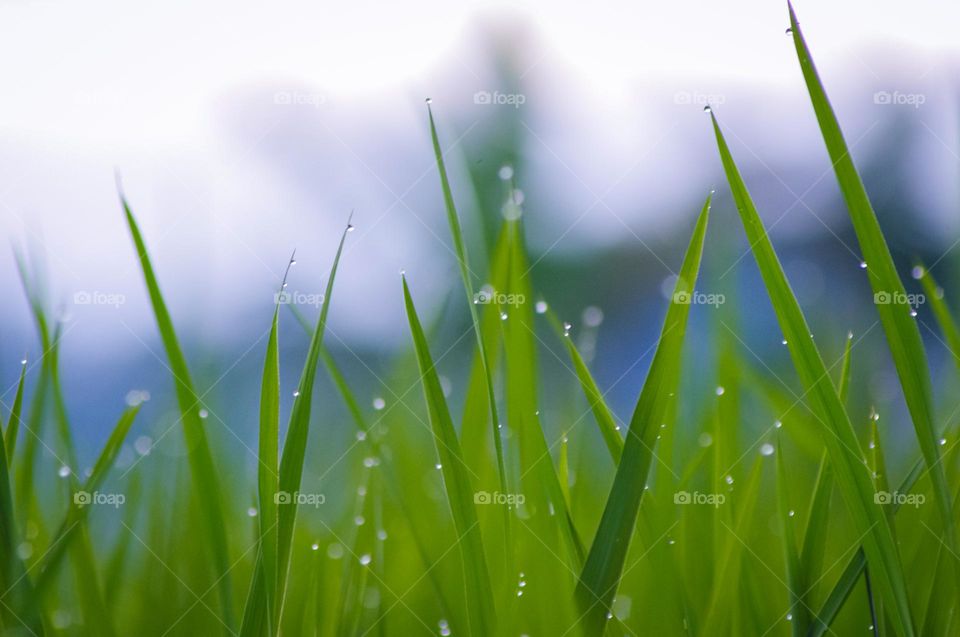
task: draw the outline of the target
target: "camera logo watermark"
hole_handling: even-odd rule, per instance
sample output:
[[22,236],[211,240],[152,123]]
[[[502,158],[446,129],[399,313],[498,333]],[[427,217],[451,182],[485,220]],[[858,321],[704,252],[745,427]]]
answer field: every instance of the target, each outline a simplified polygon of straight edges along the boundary
[[707,493],[682,491],[674,492],[674,503],[682,505],[704,505],[718,507],[726,502],[726,495],[722,493]]
[[496,491],[492,493],[485,491],[479,491],[474,493],[474,500],[475,504],[486,505],[490,504],[511,505],[522,505],[525,501],[525,496],[521,493],[501,493]]
[[925,295],[921,293],[917,294],[904,293],[897,291],[894,292],[881,291],[874,293],[874,303],[878,305],[907,305],[912,307],[916,307],[925,303],[926,299]]
[[526,102],[526,96],[521,93],[503,93],[499,91],[493,91],[481,90],[474,93],[473,99],[475,104],[480,105],[503,105],[512,106],[518,109]]
[[917,508],[925,503],[927,497],[923,494],[917,494],[901,493],[897,491],[892,492],[882,491],[877,491],[874,496],[874,500],[876,504],[885,505],[890,505],[892,504],[901,506],[906,505],[913,506]]
[[75,305],[94,305],[111,306],[117,308],[126,303],[126,298],[124,294],[120,293],[111,293],[96,291],[79,291],[73,294],[73,300]]
[[904,105],[911,106],[917,109],[926,102],[926,96],[921,93],[907,93],[896,90],[892,92],[886,91],[879,91],[874,93],[873,98],[873,102],[878,105]]
[[117,509],[124,504],[126,499],[124,494],[120,493],[108,493],[96,491],[92,493],[83,490],[73,493],[73,503],[79,507],[98,505],[103,505],[112,506]]
[[275,104],[280,105],[303,106],[311,106],[317,109],[326,102],[325,96],[319,93],[295,91],[279,91],[274,93],[273,100]]
[[316,508],[325,503],[325,495],[321,493],[306,493],[298,491],[293,493],[282,491],[274,493],[274,502],[278,505],[286,505],[295,504],[299,506],[313,506]]
[[725,95],[721,94],[700,92],[701,91],[679,91],[674,94],[673,99],[674,103],[678,105],[717,106],[725,103],[726,99]]
[[713,293],[709,294],[696,291],[691,292],[683,291],[679,291],[674,293],[672,298],[674,303],[685,305],[709,305],[717,307],[725,303],[725,295],[720,293]]
[[486,286],[474,294],[474,304],[489,304],[501,306],[509,305],[512,306],[518,306],[526,303],[525,295],[521,294],[507,294],[498,292]]
[[318,308],[323,304],[324,298],[324,293],[309,293],[297,291],[289,291],[285,290],[274,294],[274,303],[283,305],[288,304],[300,306],[311,305]]

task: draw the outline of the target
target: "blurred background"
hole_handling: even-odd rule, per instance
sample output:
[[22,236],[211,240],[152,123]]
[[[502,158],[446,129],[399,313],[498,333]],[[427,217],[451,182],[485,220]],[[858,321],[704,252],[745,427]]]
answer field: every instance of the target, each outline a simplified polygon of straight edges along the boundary
[[[142,228],[206,406],[225,427],[218,435],[250,444],[256,432],[256,394],[276,288],[292,250],[298,253],[288,289],[309,318],[315,317],[337,241],[351,211],[355,214],[332,303],[327,344],[367,404],[380,409],[403,396],[380,383],[393,359],[410,345],[397,271],[406,269],[421,312],[438,324],[434,346],[456,411],[462,404],[471,341],[460,338],[469,325],[430,144],[425,98],[430,97],[456,198],[469,238],[475,285],[482,285],[488,255],[504,214],[523,214],[535,287],[572,327],[619,416],[626,418],[636,398],[695,215],[710,189],[717,189],[701,288],[704,293],[725,295],[726,305],[696,308],[690,348],[695,359],[708,340],[724,337],[795,387],[789,360],[725,185],[704,105],[717,113],[829,363],[838,355],[848,328],[867,342],[882,342],[860,253],[823,146],[788,36],[786,3],[755,0],[728,2],[446,2],[427,0],[387,3],[359,0],[347,3],[170,2],[148,7],[113,1],[74,3],[18,1],[0,3],[0,223],[9,246],[0,255],[0,392],[9,406],[21,360],[41,357],[13,254],[22,251],[49,307],[63,320],[62,382],[85,457],[98,447],[131,390],[151,392],[141,451],[176,421],[168,369],[115,189],[116,172]],[[930,0],[914,2],[800,0],[795,8],[909,291],[919,291],[908,273],[922,259],[947,291],[955,289],[959,222],[957,95],[960,5]],[[900,411],[899,389],[882,347],[866,347],[853,369],[869,403]],[[286,312],[281,337],[285,390],[292,391],[309,339]],[[544,330],[544,394],[573,388],[560,344]],[[918,308],[935,373],[951,364],[926,307]],[[319,404],[334,434],[344,413],[333,391],[324,385]],[[687,372],[702,387],[717,384],[707,360],[699,359]],[[512,175],[523,209],[507,206]],[[256,460],[231,440],[248,468]]]

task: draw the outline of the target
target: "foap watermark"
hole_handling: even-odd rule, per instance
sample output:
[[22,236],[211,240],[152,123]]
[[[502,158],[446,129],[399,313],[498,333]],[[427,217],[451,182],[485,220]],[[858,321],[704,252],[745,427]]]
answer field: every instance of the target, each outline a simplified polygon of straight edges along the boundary
[[722,493],[703,493],[696,491],[692,492],[684,491],[679,491],[674,493],[674,503],[682,505],[704,505],[718,507],[726,502],[726,495]]
[[323,304],[324,298],[324,293],[312,293],[296,291],[289,291],[285,290],[274,294],[274,304],[288,304],[301,306],[310,305],[315,307],[319,307]]
[[525,496],[521,493],[508,493],[479,491],[474,493],[474,500],[475,504],[486,505],[490,504],[509,505],[522,505],[525,501]]
[[326,97],[322,94],[314,92],[304,92],[293,90],[295,91],[279,91],[274,93],[273,98],[274,104],[279,105],[302,106],[311,106],[317,109],[326,102]]
[[73,501],[75,505],[79,507],[99,505],[113,506],[114,508],[118,508],[124,504],[126,499],[124,493],[101,492],[97,491],[91,492],[80,490],[73,493]]
[[911,106],[917,109],[925,103],[927,97],[922,93],[910,93],[902,92],[898,90],[890,91],[881,90],[873,93],[873,102],[878,105],[902,105]]
[[288,505],[295,504],[299,506],[313,506],[317,508],[325,503],[325,495],[321,493],[308,493],[297,491],[292,493],[284,491],[279,491],[274,494],[274,502],[278,505]]
[[518,109],[526,102],[526,96],[521,93],[505,93],[498,91],[493,91],[481,90],[474,93],[473,99],[475,104],[482,105],[503,105],[512,106]]
[[124,294],[120,293],[113,293],[97,291],[79,291],[74,293],[73,300],[75,305],[96,305],[111,306],[118,308],[126,302],[126,298]]
[[882,491],[877,491],[874,496],[874,500],[876,504],[884,505],[888,505],[892,504],[900,506],[906,505],[918,508],[926,502],[926,495],[919,493],[915,494],[905,493],[901,493],[897,491],[892,492]]
[[676,105],[716,106],[723,104],[726,100],[725,95],[698,91],[679,91],[674,93],[673,100]]
[[679,291],[674,293],[672,298],[674,303],[685,305],[709,305],[717,307],[725,303],[725,295],[721,293],[703,293],[696,290],[692,292],[684,291]]
[[501,306],[509,305],[514,306],[523,305],[526,301],[525,295],[521,294],[505,293],[498,292],[490,287],[486,285],[474,294],[474,304],[489,304]]
[[911,307],[916,307],[925,303],[926,299],[925,295],[921,293],[915,294],[896,291],[892,292],[882,291],[874,293],[874,303],[878,305],[907,305]]

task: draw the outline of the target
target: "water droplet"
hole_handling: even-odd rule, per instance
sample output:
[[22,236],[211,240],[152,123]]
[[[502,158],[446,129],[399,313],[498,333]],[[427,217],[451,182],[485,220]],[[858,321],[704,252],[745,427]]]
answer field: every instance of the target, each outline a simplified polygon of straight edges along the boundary
[[139,436],[134,443],[134,448],[136,452],[142,456],[149,454],[152,448],[153,442],[151,438],[147,436]]
[[357,489],[357,495],[362,498],[362,497],[366,496],[367,492],[366,486],[364,485],[360,485]]
[[292,394],[295,398],[299,396],[300,394],[299,390],[294,390],[293,394]]
[[671,538],[671,539],[668,540],[668,544],[670,545],[674,545],[675,544],[675,540]]
[[379,529],[376,534],[378,540],[383,541],[387,540],[388,535],[385,529]]
[[430,104],[432,104],[432,98],[428,97],[426,98],[425,99],[425,103],[429,105]]
[[512,166],[505,164],[498,169],[498,175],[501,180],[508,181],[512,178],[514,174],[514,170]]
[[792,614],[788,613],[786,616],[786,618],[788,621],[792,621],[793,617]]
[[294,259],[295,260],[291,260],[289,264],[291,266],[295,266],[297,263],[298,262]]
[[790,517],[794,517],[795,515],[795,511],[793,510],[789,510],[788,512],[788,516]]
[[868,267],[866,262],[865,261],[861,261],[859,265],[859,266],[861,269],[865,269]]
[[711,434],[707,433],[702,433],[698,438],[698,443],[700,447],[706,448],[711,446],[713,441]]
[[871,449],[875,449],[876,445],[875,446],[875,441],[871,440],[868,444],[868,448]]
[[593,306],[588,306],[583,310],[582,317],[583,323],[588,327],[598,327],[603,322],[604,316],[603,312],[599,307]]
[[24,365],[24,367],[27,363],[28,362],[26,358],[25,358],[21,360],[21,365]]
[[319,549],[319,544],[315,542],[311,546],[311,550],[314,551],[318,551]]
[[348,224],[346,230],[348,232],[352,232],[355,230],[355,226],[352,224]]
[[918,314],[917,310],[913,308],[911,308],[910,312],[910,316],[912,317],[916,317]]
[[775,450],[772,444],[768,443],[761,444],[760,451],[761,455],[766,456],[772,456]]
[[925,269],[921,266],[913,266],[911,273],[912,277],[917,280],[921,279],[925,273]]
[[777,430],[778,429],[782,428],[782,422],[779,420],[778,420],[774,422],[774,426]]
[[724,481],[728,484],[732,484],[734,483],[734,479],[731,475],[727,475],[726,477],[725,475]]
[[385,405],[385,400],[381,397],[375,397],[372,402],[373,408],[378,411],[384,409]]
[[509,315],[505,312],[501,312],[500,316],[501,320],[507,320],[508,316]]
[[609,620],[613,618],[613,613],[611,612],[607,612],[606,615],[606,619]]
[[440,470],[442,469],[442,464],[440,463],[436,463],[435,465],[435,469]]
[[792,29],[791,27],[787,27],[785,30],[785,34],[789,36],[792,35]]
[[199,417],[202,419],[207,419],[209,415],[209,411],[206,409],[200,409],[198,413]]
[[787,339],[784,339],[781,341],[782,345],[787,345],[788,343]]
[[545,314],[548,309],[548,304],[544,301],[541,300],[536,302],[535,306],[535,310],[537,314]]
[[442,619],[438,622],[439,634],[443,637],[448,637],[452,634],[448,623],[446,619]]
[[523,591],[522,590],[518,590],[517,593],[517,597],[522,597],[523,593]]
[[258,510],[254,507],[250,507],[247,509],[247,513],[248,517],[256,517],[258,513]]
[[718,387],[714,390],[717,396],[722,396],[725,392],[725,388],[721,386],[716,386]]
[[370,564],[372,560],[372,556],[368,554],[364,554],[360,556],[359,560],[360,564],[365,566]]
[[705,105],[703,108],[703,112],[707,112],[708,113],[712,112],[712,109],[710,105]]
[[17,554],[21,559],[25,560],[31,557],[33,553],[33,545],[28,542],[24,542],[19,544],[17,548]]
[[344,548],[342,544],[335,542],[328,545],[327,550],[327,556],[331,559],[339,559],[343,556],[344,552]]
[[356,526],[361,526],[365,523],[365,519],[363,515],[359,515],[355,516],[353,521]]
[[65,478],[71,475],[71,471],[70,467],[66,465],[62,465],[58,471],[58,477]]
[[361,442],[365,440],[366,440],[367,436],[366,432],[364,431],[358,431],[356,434],[356,440]]
[[944,437],[939,440],[939,444],[942,446],[946,445],[947,441]]
[[363,463],[364,467],[369,468],[379,465],[379,458],[372,456],[364,458]]
[[563,324],[564,336],[565,336],[569,337],[572,326],[569,322],[564,322]]
[[406,271],[404,270],[406,269],[402,269],[398,271],[401,276],[405,276]]

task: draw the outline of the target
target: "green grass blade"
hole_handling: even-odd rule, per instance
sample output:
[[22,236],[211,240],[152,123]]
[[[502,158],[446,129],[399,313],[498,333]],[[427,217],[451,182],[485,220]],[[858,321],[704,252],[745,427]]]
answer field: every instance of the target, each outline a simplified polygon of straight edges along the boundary
[[590,549],[577,589],[577,597],[584,616],[582,622],[587,635],[601,634],[623,569],[653,456],[653,450],[670,395],[675,390],[679,377],[683,341],[690,304],[676,302],[685,294],[693,294],[699,270],[711,199],[708,197],[699,216],[678,277],[673,298],[669,306],[656,352],[631,420],[622,454],[600,524]]
[[802,602],[802,596],[804,588],[794,525],[794,519],[789,502],[787,471],[785,465],[781,443],[778,439],[777,450],[777,493],[778,507],[786,567],[786,581],[789,587],[789,600],[790,612],[792,616],[791,627],[792,634],[797,637],[805,634],[809,621],[809,615],[806,607]]
[[918,265],[920,275],[919,280],[924,289],[925,299],[929,303],[935,318],[946,340],[946,344],[953,358],[955,364],[960,368],[960,331],[952,314],[943,297],[943,291],[926,268]]
[[15,450],[19,429],[21,422],[21,414],[25,381],[26,365],[25,362],[22,366],[20,375],[7,429],[4,435],[6,448],[8,466],[13,464],[15,454]]
[[35,586],[38,596],[42,596],[58,571],[61,561],[74,538],[88,517],[91,507],[86,505],[86,496],[95,493],[103,483],[116,458],[139,411],[139,405],[127,409],[123,412],[100,453],[89,476],[83,484],[81,489],[73,495],[68,510],[53,539],[40,565]]
[[[300,488],[308,436],[314,384],[336,275],[346,238],[352,227],[349,220],[341,236],[328,279],[320,312],[311,340],[306,361],[301,374],[284,444],[279,471],[279,493],[293,494]],[[289,572],[293,535],[297,511],[297,504],[295,500],[278,508],[277,591],[275,598],[282,613]]]
[[958,553],[958,543],[945,471],[940,462],[940,453],[934,420],[930,373],[923,342],[903,284],[898,274],[878,221],[856,168],[805,41],[792,6],[790,6],[790,19],[795,48],[815,113],[862,251],[877,308],[921,450],[929,468],[935,497],[939,506],[948,545],[954,553]]
[[452,194],[431,108],[428,100],[428,113],[432,143],[442,188],[445,207],[456,254],[477,343],[477,351],[483,368],[487,390],[488,405],[490,411],[501,491],[508,492],[500,424],[491,368],[478,314],[474,302],[474,294],[466,246]]
[[233,608],[228,541],[223,510],[223,496],[213,456],[199,412],[200,402],[174,328],[173,322],[165,303],[141,232],[125,197],[121,191],[120,198],[144,277],[158,327],[171,369],[185,437],[189,451],[188,460],[193,475],[194,493],[201,506],[208,548],[211,554],[217,580],[223,619],[229,630],[233,623]]
[[806,391],[813,410],[822,426],[822,439],[829,452],[837,482],[858,533],[864,534],[863,545],[894,623],[901,634],[913,635],[914,631],[904,574],[891,529],[885,516],[875,504],[872,481],[863,461],[856,434],[829,376],[798,302],[791,289],[772,245],[730,152],[716,119],[711,113],[719,154],[750,244],[797,372]]
[[405,304],[421,376],[427,409],[446,490],[448,502],[460,542],[460,552],[462,557],[470,626],[469,635],[496,635],[496,618],[492,590],[474,500],[474,493],[449,412],[438,375],[404,276],[403,287]]
[[624,444],[612,412],[607,405],[603,393],[598,386],[572,338],[567,335],[563,326],[552,309],[548,309],[546,315],[551,325],[568,350],[578,380],[608,450],[615,465],[619,464]]

